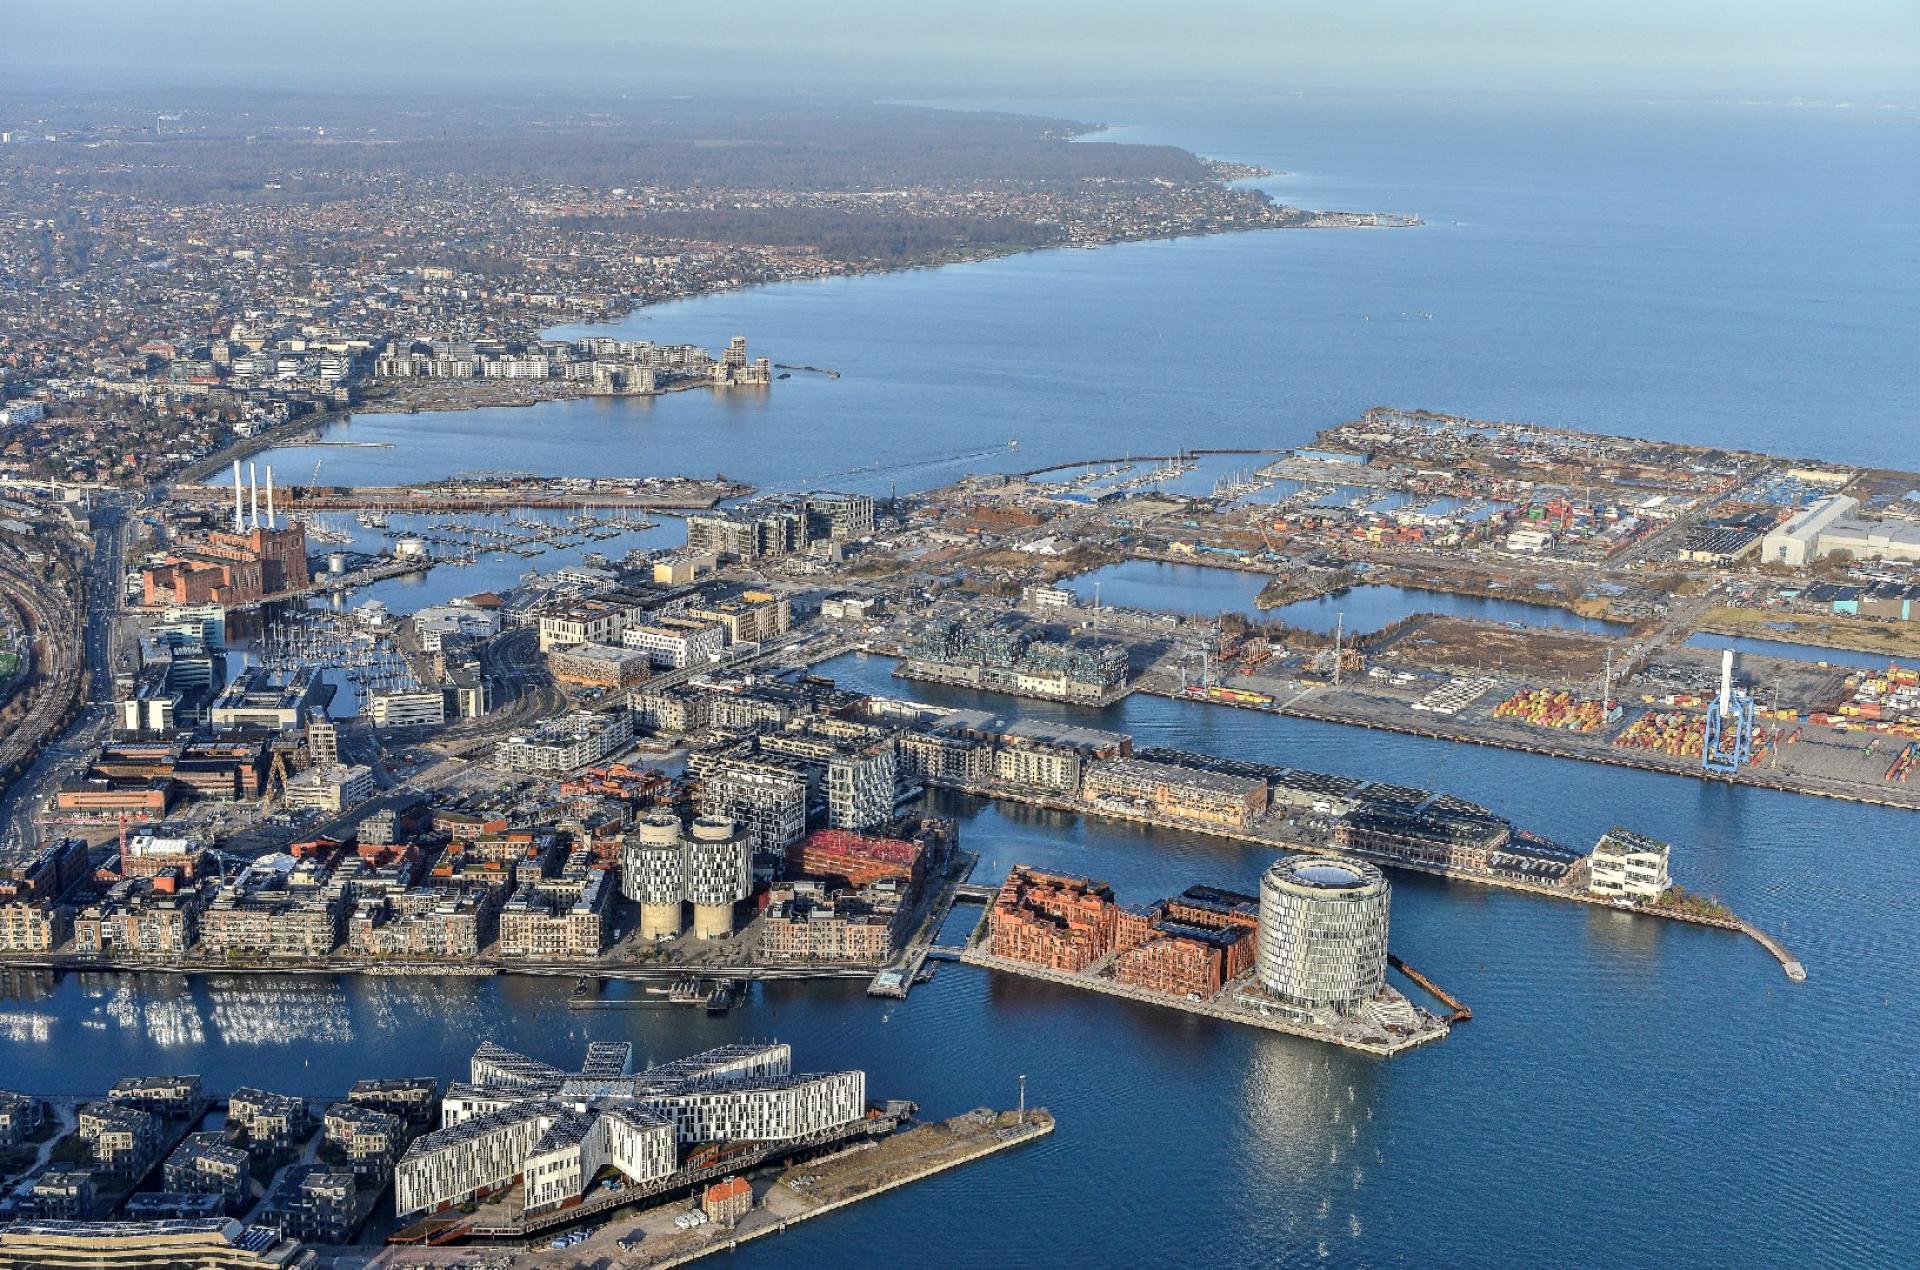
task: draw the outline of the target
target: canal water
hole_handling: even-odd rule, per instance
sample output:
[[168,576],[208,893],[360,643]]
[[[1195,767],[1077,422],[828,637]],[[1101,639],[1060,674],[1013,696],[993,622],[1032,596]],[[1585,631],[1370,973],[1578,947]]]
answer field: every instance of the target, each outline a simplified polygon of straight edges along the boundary
[[[1129,729],[1142,741],[1447,788],[1581,846],[1618,818],[1675,843],[1676,874],[1782,935],[1812,976],[1797,986],[1750,940],[1420,877],[1394,876],[1393,949],[1472,1004],[1477,1016],[1445,1042],[1384,1064],[1289,1038],[948,965],[905,1004],[868,1001],[854,986],[768,986],[724,1020],[662,1012],[569,1013],[566,980],[20,978],[0,1005],[0,1085],[44,1091],[97,1091],[122,1072],[200,1071],[216,1089],[250,1081],[317,1097],[371,1073],[452,1075],[484,1036],[563,1062],[594,1038],[631,1038],[650,1061],[741,1035],[782,1036],[805,1067],[864,1066],[876,1095],[915,1097],[933,1115],[1013,1101],[1018,1075],[1061,1122],[1045,1142],[897,1193],[736,1254],[748,1265],[942,1264],[1843,1266],[1910,1263],[1920,1225],[1908,1178],[1920,1117],[1914,1073],[1920,1018],[1907,985],[1920,903],[1919,819],[1898,812],[1153,698],[1095,712],[899,683],[879,658],[828,667],[853,685]],[[1232,234],[733,293],[652,308],[617,326],[631,337],[718,345],[738,333],[775,360],[837,367],[841,380],[799,374],[760,393],[706,393],[453,414],[359,415],[333,435],[393,443],[394,450],[325,450],[331,481],[397,483],[481,466],[558,473],[723,473],[770,487],[918,488],[981,471],[1205,445],[1287,446],[1379,402],[1888,464],[1910,463],[1920,439],[1910,405],[1920,133],[1899,113],[1700,103],[1457,101],[1381,94],[1369,98],[997,103],[1122,122],[1118,135],[1288,170],[1266,185],[1295,204],[1420,212],[1420,231]],[[1251,887],[1268,853],[1195,836],[959,803],[983,879],[1018,861],[1090,873],[1143,900],[1201,881]],[[302,472],[318,454],[280,452],[272,462]]]
[[1886,655],[1843,649],[1831,649],[1791,642],[1698,632],[1686,641],[1687,646],[1712,650],[1731,649],[1738,653],[1812,663],[1822,662],[1835,667],[1884,671],[1891,661]]
[[1282,606],[1263,614],[1293,626],[1320,632],[1332,632],[1340,622],[1349,633],[1372,633],[1415,613],[1430,613],[1552,629],[1616,634],[1629,628],[1624,624],[1585,617],[1561,608],[1515,600],[1448,593],[1384,585],[1368,584]]
[[1084,573],[1061,583],[1085,604],[1100,603],[1107,606],[1208,616],[1234,611],[1256,620],[1277,620],[1302,629],[1330,633],[1342,618],[1348,632],[1358,634],[1373,632],[1416,613],[1432,613],[1555,629],[1615,633],[1627,629],[1624,625],[1586,617],[1543,604],[1374,584],[1364,585],[1262,611],[1254,603],[1269,575],[1241,570],[1147,560],[1128,560]]

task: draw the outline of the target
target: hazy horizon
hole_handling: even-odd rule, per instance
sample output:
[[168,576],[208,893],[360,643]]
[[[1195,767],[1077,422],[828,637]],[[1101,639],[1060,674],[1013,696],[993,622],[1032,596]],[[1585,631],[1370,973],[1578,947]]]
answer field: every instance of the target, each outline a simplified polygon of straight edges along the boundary
[[1408,0],[1375,0],[1334,12],[1320,5],[1191,0],[1171,23],[1167,8],[1134,0],[1056,0],[1041,7],[1012,0],[932,0],[916,6],[857,0],[804,9],[757,0],[683,14],[598,0],[553,0],[533,19],[524,6],[494,0],[416,5],[403,10],[356,0],[311,10],[220,0],[167,8],[123,0],[81,0],[59,5],[11,6],[0,20],[0,66],[18,72],[145,84],[276,80],[288,87],[573,87],[621,91],[764,88],[954,96],[969,91],[1039,94],[1132,86],[1182,90],[1591,93],[1880,94],[1920,91],[1920,5],[1900,0],[1836,0],[1816,8],[1783,0],[1630,0],[1584,9],[1508,0],[1486,0],[1469,10]]

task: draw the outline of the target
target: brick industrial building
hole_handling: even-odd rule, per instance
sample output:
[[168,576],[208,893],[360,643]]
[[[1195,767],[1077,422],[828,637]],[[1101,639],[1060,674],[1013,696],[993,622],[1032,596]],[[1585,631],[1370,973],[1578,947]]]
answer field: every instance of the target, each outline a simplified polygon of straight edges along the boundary
[[1048,873],[1019,866],[1013,868],[989,912],[989,950],[992,955],[1077,974],[1107,954],[1113,949],[1117,908],[1111,887],[1103,882]]

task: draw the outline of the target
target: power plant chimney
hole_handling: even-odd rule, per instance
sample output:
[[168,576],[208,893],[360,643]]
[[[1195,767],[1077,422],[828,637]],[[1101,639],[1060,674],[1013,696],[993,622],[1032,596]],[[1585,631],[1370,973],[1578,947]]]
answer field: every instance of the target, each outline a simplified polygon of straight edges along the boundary
[[276,529],[273,495],[273,473],[270,463],[266,468],[266,489],[267,529]]
[[260,528],[259,507],[259,494],[257,469],[254,463],[248,462],[248,477],[250,505],[249,528],[256,529]]
[[236,459],[233,465],[234,489],[234,532],[238,534],[244,532],[244,519],[242,482],[240,461]]

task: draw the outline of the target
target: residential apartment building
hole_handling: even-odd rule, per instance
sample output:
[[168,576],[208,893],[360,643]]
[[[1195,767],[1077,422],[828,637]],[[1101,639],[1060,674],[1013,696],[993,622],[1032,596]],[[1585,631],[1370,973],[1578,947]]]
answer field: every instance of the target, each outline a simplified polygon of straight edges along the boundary
[[1090,765],[1083,776],[1081,793],[1088,800],[1212,826],[1245,827],[1266,811],[1269,785],[1263,779],[1134,758],[1100,760]]

